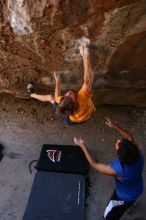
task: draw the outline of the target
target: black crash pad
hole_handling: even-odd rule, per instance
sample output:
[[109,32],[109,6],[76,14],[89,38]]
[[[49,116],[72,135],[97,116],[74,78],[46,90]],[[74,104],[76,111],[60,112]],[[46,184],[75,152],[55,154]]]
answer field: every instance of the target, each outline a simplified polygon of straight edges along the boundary
[[2,152],[4,148],[0,143],[0,161],[1,161],[3,157],[3,153]]
[[58,172],[65,173],[71,173],[85,175],[88,175],[89,165],[82,150],[79,146],[65,145],[58,145],[48,144],[44,144],[41,151],[39,160],[37,165],[36,168],[39,171]]
[[84,220],[84,202],[85,194],[84,196],[85,190],[85,180],[84,176],[80,175],[72,174],[57,173],[49,172],[42,172],[40,171],[36,173],[29,199],[26,210],[23,217],[23,220]]

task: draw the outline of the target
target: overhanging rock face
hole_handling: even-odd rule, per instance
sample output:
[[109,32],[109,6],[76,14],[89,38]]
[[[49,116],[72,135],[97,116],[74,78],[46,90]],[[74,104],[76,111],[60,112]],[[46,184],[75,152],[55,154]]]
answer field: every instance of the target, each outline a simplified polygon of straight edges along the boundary
[[95,99],[96,104],[106,104],[137,105],[146,106],[146,11],[146,0],[84,0],[31,0],[27,1],[23,0],[2,0],[0,3],[0,93],[9,93],[21,98],[28,98],[25,89],[28,82],[33,81],[39,92],[42,87],[45,93],[52,92],[54,88],[53,72],[58,71],[62,78],[62,89],[67,90],[68,88],[77,90],[82,85],[83,71],[82,60],[78,50],[78,42],[83,36],[90,39],[91,45],[92,62],[95,73],[94,87]]

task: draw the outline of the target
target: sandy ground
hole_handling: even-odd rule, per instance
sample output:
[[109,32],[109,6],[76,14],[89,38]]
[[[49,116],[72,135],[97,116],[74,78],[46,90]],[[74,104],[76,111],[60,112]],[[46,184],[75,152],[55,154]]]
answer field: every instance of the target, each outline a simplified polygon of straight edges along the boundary
[[[121,137],[116,132],[104,125],[104,117],[107,116],[111,117],[115,120],[122,126],[131,131],[135,135],[145,154],[146,148],[145,144],[146,140],[146,109],[140,109],[132,107],[112,107],[110,106],[98,107],[96,112],[90,120],[84,124],[74,127],[70,127],[60,120],[57,120],[55,115],[49,103],[42,103],[32,100],[24,100],[14,99],[10,96],[6,97],[0,96],[0,101],[1,105],[0,112],[0,142],[5,146],[4,157],[0,164],[0,220],[21,220],[25,209],[35,173],[30,174],[28,168],[29,162],[35,159],[38,159],[42,144],[46,143],[67,144],[73,144],[73,136],[82,136],[85,140],[91,152],[96,159],[101,162],[108,163],[114,159],[115,155],[114,144],[117,137]],[[91,182],[90,195],[87,201],[88,206],[86,208],[86,220],[102,220],[102,216],[104,211],[105,206],[114,188],[114,182],[113,178],[98,173],[90,169],[90,173],[89,174]],[[139,198],[133,213],[132,215],[126,214],[121,218],[124,220],[146,220],[146,192],[144,191],[143,195]],[[146,179],[146,168],[144,171],[144,182]]]

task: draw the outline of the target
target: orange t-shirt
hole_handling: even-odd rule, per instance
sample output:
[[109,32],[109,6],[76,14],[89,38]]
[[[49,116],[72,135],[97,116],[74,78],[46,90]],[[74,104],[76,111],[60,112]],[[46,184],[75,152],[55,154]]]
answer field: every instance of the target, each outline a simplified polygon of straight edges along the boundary
[[[78,106],[76,111],[69,116],[70,120],[73,122],[81,122],[85,121],[89,119],[92,113],[96,111],[96,109],[91,99],[92,93],[91,93],[86,89],[83,87],[78,91],[77,96],[77,100]],[[61,96],[59,96],[56,101],[58,103],[60,102],[61,98]]]

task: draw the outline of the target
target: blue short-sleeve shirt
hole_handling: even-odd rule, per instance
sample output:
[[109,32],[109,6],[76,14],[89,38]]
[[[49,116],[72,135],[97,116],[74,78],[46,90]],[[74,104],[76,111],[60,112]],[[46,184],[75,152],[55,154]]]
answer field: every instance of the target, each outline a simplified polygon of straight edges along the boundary
[[125,201],[133,201],[137,199],[141,194],[143,191],[143,180],[142,175],[144,164],[144,158],[143,154],[140,149],[139,158],[135,163],[131,164],[122,164],[120,160],[118,158],[113,161],[110,165],[113,170],[117,173],[120,178],[120,179],[115,178],[116,184],[116,192],[120,199],[124,200]]

